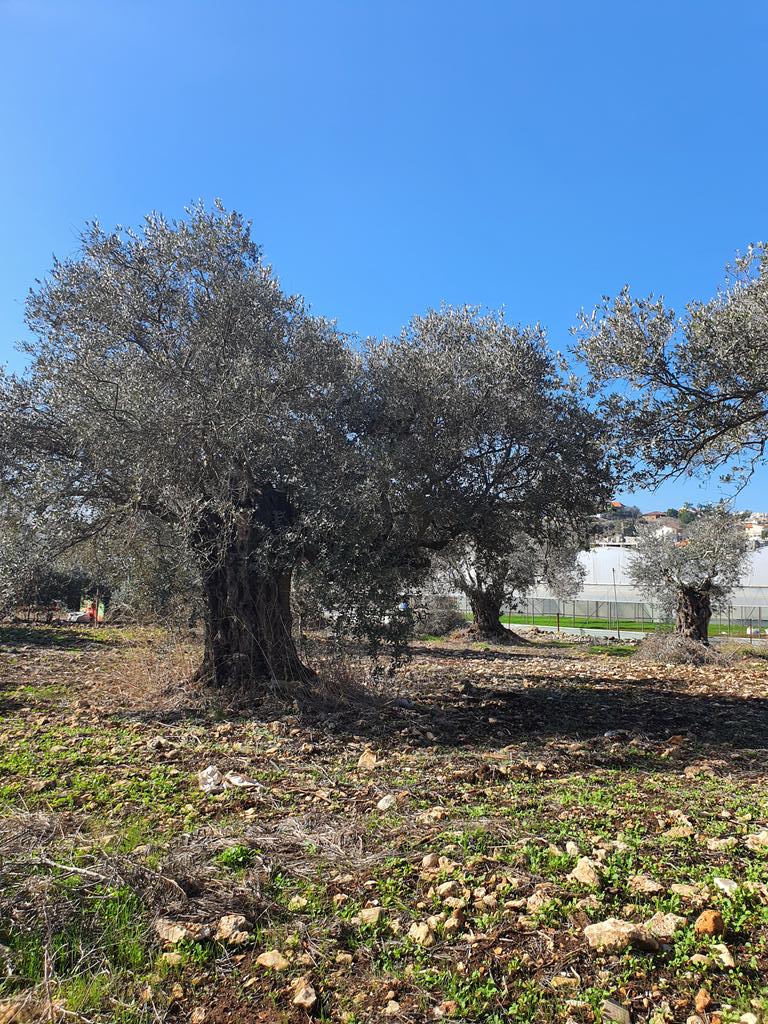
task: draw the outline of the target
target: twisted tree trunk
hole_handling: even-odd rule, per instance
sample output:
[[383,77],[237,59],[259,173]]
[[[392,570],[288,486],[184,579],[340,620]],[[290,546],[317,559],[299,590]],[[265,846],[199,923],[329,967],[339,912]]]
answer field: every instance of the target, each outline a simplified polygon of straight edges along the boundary
[[249,530],[231,540],[220,548],[207,554],[203,563],[203,586],[206,600],[204,654],[198,677],[218,687],[247,691],[256,695],[267,693],[272,681],[299,681],[306,684],[315,674],[300,659],[293,639],[290,603],[291,570],[285,566],[265,566],[262,559],[254,557],[254,544]]
[[687,587],[682,587],[678,593],[676,632],[681,635],[704,644],[708,644],[708,626],[712,614],[710,593]]
[[500,621],[501,613],[501,599],[492,592],[486,591],[473,590],[468,596],[474,619],[474,626],[477,633],[490,639],[501,637],[505,639],[510,639],[510,631],[506,630]]

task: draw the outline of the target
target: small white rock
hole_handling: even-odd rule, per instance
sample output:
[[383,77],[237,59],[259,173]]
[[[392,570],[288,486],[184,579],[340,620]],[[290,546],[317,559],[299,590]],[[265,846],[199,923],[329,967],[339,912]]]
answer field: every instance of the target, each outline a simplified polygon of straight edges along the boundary
[[713,878],[714,885],[728,896],[733,897],[739,889],[738,883],[730,879],[720,877]]

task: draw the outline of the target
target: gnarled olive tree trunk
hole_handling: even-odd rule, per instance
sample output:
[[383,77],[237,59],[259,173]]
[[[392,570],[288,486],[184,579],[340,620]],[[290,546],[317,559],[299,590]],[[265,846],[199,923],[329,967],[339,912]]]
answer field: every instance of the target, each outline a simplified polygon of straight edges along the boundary
[[708,644],[708,627],[712,613],[710,593],[689,587],[683,587],[678,591],[676,633],[696,641]]
[[477,633],[490,639],[501,638],[514,640],[514,636],[502,624],[500,620],[502,599],[492,591],[475,590],[467,594],[474,619],[474,626]]
[[246,530],[217,549],[211,547],[203,560],[203,587],[206,600],[204,654],[198,677],[216,686],[247,691],[257,695],[268,690],[270,681],[309,681],[315,674],[300,660],[293,637],[290,603],[292,570],[284,565],[265,565],[262,557],[256,557],[251,531]]

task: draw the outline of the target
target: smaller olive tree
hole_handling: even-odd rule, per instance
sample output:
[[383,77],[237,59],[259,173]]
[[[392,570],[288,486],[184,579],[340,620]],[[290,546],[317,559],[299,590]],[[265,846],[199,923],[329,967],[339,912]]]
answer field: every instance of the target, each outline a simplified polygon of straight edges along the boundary
[[465,595],[471,607],[476,631],[487,638],[500,637],[515,640],[501,623],[502,608],[506,605],[515,608],[537,584],[544,584],[559,602],[573,597],[581,588],[585,572],[578,559],[578,545],[570,542],[553,543],[539,540],[524,533],[518,532],[510,535],[506,546],[498,542],[492,545],[475,542],[455,544],[440,556],[437,569],[449,586]]
[[635,585],[652,599],[658,601],[667,612],[676,615],[676,631],[680,636],[708,645],[708,626],[714,609],[726,601],[746,569],[748,560],[743,529],[738,517],[721,505],[702,510],[692,523],[684,540],[676,541],[672,535],[659,532],[651,524],[640,527],[638,544],[633,554],[628,574]]

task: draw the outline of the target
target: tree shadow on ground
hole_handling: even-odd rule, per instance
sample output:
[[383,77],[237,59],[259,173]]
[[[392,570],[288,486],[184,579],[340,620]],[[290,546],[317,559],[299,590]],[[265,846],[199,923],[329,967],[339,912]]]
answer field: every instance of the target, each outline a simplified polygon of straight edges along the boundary
[[[599,656],[585,658],[582,652],[536,644],[521,650],[480,649],[425,645],[417,646],[408,673],[388,683],[340,691],[329,699],[306,702],[277,698],[255,703],[247,694],[238,696],[188,687],[165,707],[137,702],[112,711],[129,720],[179,725],[187,721],[277,721],[288,718],[300,724],[303,737],[337,744],[369,742],[394,748],[434,747],[495,750],[516,745],[527,751],[552,743],[585,743],[599,753],[603,765],[610,746],[655,744],[660,751],[670,736],[683,735],[680,757],[685,761],[768,750],[768,696],[729,692],[715,679],[672,669],[665,671],[622,659],[603,662]],[[658,761],[658,771],[681,763],[677,753],[671,761]],[[347,651],[354,664],[362,651]],[[701,683],[713,684],[712,692],[703,691]]]
[[103,647],[111,642],[110,638],[94,634],[90,627],[75,625],[60,626],[54,625],[41,625],[5,624],[0,626],[0,653],[12,653],[14,649],[28,647],[69,651],[97,647]]
[[21,711],[25,706],[16,693],[17,683],[10,680],[4,680],[0,679],[0,716],[9,715]]
[[[411,714],[427,725],[434,738],[414,736],[414,740],[424,746],[436,742],[442,745],[499,747],[518,742],[557,740],[581,741],[595,739],[628,740],[637,735],[661,741],[673,735],[683,735],[692,745],[708,749],[709,753],[768,748],[768,699],[701,695],[662,688],[656,679],[639,679],[630,684],[608,687],[573,685],[477,688],[463,698],[442,701],[423,697],[415,702]],[[383,707],[377,716],[362,716],[355,724],[356,731],[372,736],[386,737],[389,732],[401,730],[400,715],[390,717]]]
[[418,657],[448,659],[453,661],[484,662],[501,661],[511,663],[533,657],[543,657],[583,661],[583,654],[587,646],[598,646],[555,641],[548,643],[533,643],[526,641],[525,645],[511,644],[502,646],[474,647],[459,647],[415,645],[410,648],[411,656]]

